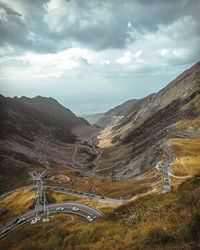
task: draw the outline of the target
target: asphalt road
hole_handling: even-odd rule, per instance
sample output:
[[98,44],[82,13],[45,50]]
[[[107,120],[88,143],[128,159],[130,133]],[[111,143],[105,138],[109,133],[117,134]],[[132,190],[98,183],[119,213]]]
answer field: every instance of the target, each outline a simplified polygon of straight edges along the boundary
[[174,159],[173,155],[168,144],[167,140],[165,138],[164,141],[164,148],[166,156],[169,158],[168,162],[165,164],[157,164],[157,167],[160,172],[161,172],[163,181],[162,191],[160,192],[164,193],[168,192],[171,188],[170,176],[169,169],[170,171],[170,167]]
[[68,194],[81,197],[84,197],[96,200],[101,202],[113,204],[117,205],[121,205],[127,203],[125,202],[129,202],[127,200],[119,199],[114,199],[106,197],[93,194],[79,191],[57,186],[43,186],[44,191],[45,190],[49,190],[57,192],[62,193]]
[[[102,196],[97,195],[90,193],[83,192],[76,190],[66,188],[58,186],[43,186],[43,189],[46,190],[50,190],[56,192],[63,193],[71,195],[80,197],[84,197],[88,198],[102,202],[116,205],[120,205],[124,204],[128,202],[128,200],[118,199],[114,199]],[[18,189],[14,190],[0,196],[0,201],[2,200],[9,195],[19,189],[20,189],[19,187]],[[20,188],[26,188],[24,187],[22,187]],[[29,186],[28,186],[27,187],[31,187]]]
[[[66,202],[56,203],[48,205],[50,214],[61,213],[70,213],[74,214],[79,215],[87,219],[87,216],[96,216],[97,218],[102,215],[103,215],[103,213],[97,209],[89,205],[87,205],[83,203],[70,201],[71,202]],[[34,210],[30,210],[20,215],[9,222],[1,228],[0,229],[0,238],[2,238],[13,231],[14,231],[21,226],[26,223],[32,221],[30,220],[34,219]],[[19,223],[15,222],[17,220],[21,218],[25,218],[25,221],[21,223],[17,224]],[[64,210],[62,211],[56,211],[56,207],[57,208],[60,207],[64,208]],[[72,207],[76,207],[80,210],[76,211],[72,211]],[[2,232],[5,228],[9,228],[9,230],[8,231],[4,233]]]

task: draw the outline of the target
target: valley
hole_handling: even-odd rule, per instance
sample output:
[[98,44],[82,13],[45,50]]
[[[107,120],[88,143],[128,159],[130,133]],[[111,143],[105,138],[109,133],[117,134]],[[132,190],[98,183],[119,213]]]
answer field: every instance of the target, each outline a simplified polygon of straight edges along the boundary
[[[34,241],[33,231],[38,235],[37,229],[47,230],[46,234],[51,238],[55,232],[59,228],[54,249],[61,246],[70,249],[95,249],[94,244],[98,241],[97,249],[102,249],[104,236],[107,240],[107,249],[121,249],[116,246],[126,244],[127,249],[133,249],[132,245],[142,249],[151,245],[150,238],[158,248],[166,242],[170,250],[172,242],[176,247],[181,242],[183,249],[191,244],[198,247],[199,225],[197,221],[199,204],[200,146],[200,61],[191,68],[184,72],[160,91],[143,98],[130,100],[108,111],[93,125],[89,124],[85,119],[78,117],[69,110],[52,98],[38,96],[34,98],[20,97],[11,98],[0,96],[0,116],[2,122],[0,128],[0,213],[1,237],[0,244],[5,245],[10,249],[23,249],[22,245],[18,244],[19,238],[28,249],[40,249]],[[34,218],[35,195],[28,172],[40,172],[45,170],[43,181],[43,189],[47,199],[50,213],[54,215],[44,227],[40,221],[37,225],[30,225],[29,221]],[[61,218],[67,216],[61,212],[72,213],[73,205],[79,209],[70,218],[68,226]],[[15,227],[14,219],[24,217],[26,221]],[[90,209],[96,210],[95,219],[90,222],[83,219],[94,214]],[[180,231],[173,227],[173,219],[179,226]],[[26,238],[19,234],[27,230]],[[57,214],[56,209],[60,207],[64,208]],[[38,244],[43,244],[41,237]],[[79,223],[78,215],[82,216]],[[7,237],[12,243],[6,242]],[[68,227],[73,224],[72,230]],[[2,231],[7,228],[7,233]],[[123,232],[119,235],[120,228]]]

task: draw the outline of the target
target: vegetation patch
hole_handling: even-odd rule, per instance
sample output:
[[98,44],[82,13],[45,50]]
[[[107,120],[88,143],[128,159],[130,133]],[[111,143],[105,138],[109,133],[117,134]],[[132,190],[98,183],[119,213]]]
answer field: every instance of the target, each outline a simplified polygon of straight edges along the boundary
[[[93,249],[170,249],[199,249],[200,229],[200,177],[197,176],[182,183],[177,189],[165,194],[153,194],[145,196],[117,208],[112,212],[108,213],[92,223],[88,223],[83,219],[85,224],[69,228],[65,221],[61,219],[63,215],[60,214],[59,221],[53,218],[49,224],[39,224],[33,227],[26,225],[14,233],[14,238],[12,234],[8,235],[6,243],[7,249]],[[6,239],[1,239],[0,244],[4,246]],[[25,234],[26,238],[23,238],[22,230]],[[12,239],[10,243],[9,239]]]

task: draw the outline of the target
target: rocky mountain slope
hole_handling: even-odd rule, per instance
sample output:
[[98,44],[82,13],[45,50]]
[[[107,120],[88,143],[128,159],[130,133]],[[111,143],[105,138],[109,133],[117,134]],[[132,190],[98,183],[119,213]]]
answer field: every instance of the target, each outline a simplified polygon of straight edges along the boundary
[[63,106],[56,100],[50,97],[50,98],[43,97],[39,96],[32,98],[24,97],[24,96],[20,98],[15,98],[15,100],[19,99],[18,100],[26,104],[27,106],[35,108],[37,111],[50,117],[51,117],[51,121],[56,120],[54,121],[60,124],[64,124],[64,126],[72,127],[78,125],[88,125],[88,122],[82,118],[78,117],[70,110]]
[[164,88],[157,93],[148,96],[140,100],[134,102],[128,113],[123,111],[119,114],[124,117],[118,123],[103,130],[99,138],[99,147],[106,148],[101,163],[104,167],[110,165],[114,162],[113,168],[110,168],[110,172],[115,172],[115,176],[119,178],[122,176],[128,178],[142,174],[147,170],[155,166],[156,162],[163,158],[164,151],[163,146],[163,142],[164,138],[170,138],[183,136],[188,137],[198,135],[199,131],[197,127],[187,129],[183,128],[177,128],[176,124],[186,120],[190,121],[189,124],[200,115],[200,104],[199,100],[200,94],[200,61],[192,67],[184,72]]
[[[106,180],[119,181],[122,186],[124,180],[133,179],[135,183],[141,182],[142,186],[130,185],[135,188],[132,193],[137,193],[149,191],[159,186],[161,175],[155,167],[159,161],[168,161],[168,157],[166,153],[166,143],[167,139],[179,137],[186,138],[191,138],[199,134],[199,123],[198,118],[200,114],[200,62],[187,70],[159,92],[148,96],[139,100],[131,100],[107,112],[107,117],[113,117],[113,114],[121,118],[120,122],[101,131],[97,141],[96,137],[99,130],[97,127],[88,125],[85,120],[75,117],[75,115],[50,98],[37,97],[32,99],[24,97],[20,98],[6,98],[1,95],[1,112],[0,114],[2,122],[1,127],[1,133],[0,148],[3,153],[16,160],[25,162],[34,166],[46,168],[53,170],[66,170],[74,171],[81,176],[79,182],[83,181],[83,176],[90,178],[103,178],[102,183]],[[119,194],[118,190],[115,197]]]
[[[39,223],[34,225],[27,224],[0,240],[0,244],[9,249],[78,249],[199,249],[200,225],[200,202],[199,197],[200,185],[200,62],[181,75],[159,92],[146,97],[140,100],[132,100],[109,112],[118,116],[123,116],[119,122],[102,130],[99,136],[99,147],[95,146],[97,132],[95,125],[91,133],[91,126],[72,115],[69,123],[44,107],[45,98],[37,97],[41,102],[41,106],[37,106],[37,102],[26,98],[18,99],[0,97],[1,115],[0,162],[0,192],[5,192],[7,187],[11,186],[9,190],[16,188],[16,183],[20,186],[28,185],[19,181],[27,179],[27,170],[40,170],[47,167],[48,174],[44,177],[47,185],[64,187],[101,196],[101,203],[90,199],[81,197],[85,203],[99,207],[105,215],[91,223],[81,220],[74,215],[67,217],[63,214],[55,214],[48,224]],[[0,208],[1,218],[12,220],[19,214],[32,206],[34,200],[33,191],[21,189],[4,199]],[[50,201],[57,202],[73,200],[77,197],[52,192],[48,190],[47,196]],[[115,208],[106,204],[107,197],[125,201],[130,200],[127,204]],[[65,141],[53,132],[59,128],[63,134],[65,127],[70,139]],[[51,108],[61,114],[64,109],[51,100],[47,100],[48,105],[57,105]],[[20,196],[20,202],[12,203],[12,196],[15,200]],[[162,188],[168,185],[167,191]],[[67,109],[66,114],[72,114]],[[80,138],[74,138],[75,134]],[[90,158],[85,157],[89,154]]]
[[1,95],[0,98],[0,111],[1,123],[0,132],[1,138],[5,138],[14,135],[18,135],[28,140],[33,141],[34,139],[34,135],[48,135],[50,134],[56,138],[61,140],[64,142],[74,142],[75,136],[71,133],[71,129],[75,126],[80,125],[88,125],[88,122],[81,118],[76,117],[71,111],[65,108],[61,105],[55,100],[51,98],[47,98],[38,96],[34,98],[28,98],[24,97],[18,98],[7,98]]
[[113,125],[117,123],[125,117],[134,109],[135,105],[137,106],[137,104],[135,104],[139,101],[136,99],[132,99],[134,100],[129,100],[122,104],[117,106],[103,114],[103,117],[102,117],[98,120],[96,122],[97,125],[103,128],[105,128],[109,126]]
[[27,169],[37,168],[58,169],[64,168],[64,164],[72,161],[72,157],[74,149],[74,145],[78,136],[74,131],[77,128],[82,128],[83,132],[87,130],[90,132],[92,128],[87,121],[82,118],[77,117],[68,109],[59,104],[55,99],[38,96],[34,98],[28,98],[24,97],[20,98],[7,98],[1,95],[0,96],[0,117],[1,121],[0,128],[0,176],[1,180],[0,189],[8,188],[6,182],[18,184],[20,179],[27,179]]
[[136,99],[130,100],[110,110],[105,113],[103,118],[99,119],[96,124],[104,128],[115,124],[120,122],[119,127],[123,127],[130,123],[133,124],[134,122],[134,129],[139,126],[149,117],[153,114],[162,109],[169,104],[178,99],[183,100],[190,96],[194,92],[199,89],[199,71],[200,63],[198,63],[191,68],[187,70],[170,83],[164,88],[157,93],[154,93],[144,98],[138,100]]

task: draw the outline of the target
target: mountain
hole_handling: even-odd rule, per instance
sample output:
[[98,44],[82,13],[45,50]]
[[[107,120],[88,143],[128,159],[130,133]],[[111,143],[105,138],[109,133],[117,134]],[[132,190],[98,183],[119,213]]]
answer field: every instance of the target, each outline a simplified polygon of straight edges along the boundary
[[68,126],[69,127],[79,125],[88,125],[88,122],[82,118],[79,118],[68,109],[63,106],[56,100],[50,97],[50,98],[43,97],[39,96],[32,98],[24,97],[24,96],[20,98],[15,98],[13,99],[18,100],[30,107],[31,107],[37,110],[37,111],[50,117],[52,122],[55,121],[55,123],[64,124]]
[[130,100],[110,110],[105,113],[103,118],[99,119],[96,124],[104,128],[115,124],[120,122],[122,127],[130,122],[134,122],[134,127],[141,125],[144,120],[149,117],[154,113],[163,108],[167,105],[179,98],[183,100],[184,99],[194,92],[194,90],[199,90],[199,67],[200,63],[199,62],[191,68],[187,70],[170,83],[164,88],[157,93],[154,93],[142,99],[137,100],[137,99]]
[[200,62],[194,65],[194,66],[187,70],[170,83],[164,88],[157,93],[144,98],[140,105],[129,114],[128,118],[123,119],[120,124],[114,128],[115,132],[121,128],[129,127],[124,134],[122,133],[119,137],[126,143],[131,142],[137,133],[141,130],[142,136],[147,138],[149,134],[154,133],[154,136],[165,129],[174,124],[178,121],[184,119],[190,119],[194,118],[198,115],[192,103],[190,106],[191,101],[200,94]]
[[96,121],[96,124],[101,127],[104,128],[113,125],[117,123],[130,113],[133,108],[134,110],[134,105],[139,101],[136,99],[132,99],[134,100],[129,100],[122,104],[117,106],[103,114],[103,117],[102,117]]
[[[0,240],[0,244],[6,249],[69,249],[195,249],[199,249],[200,225],[200,215],[199,211],[200,197],[200,91],[200,61],[192,67],[184,72],[163,89],[139,100],[131,100],[107,112],[107,121],[106,128],[99,132],[96,126],[91,126],[85,121],[76,117],[69,111],[52,99],[39,97],[31,99],[25,97],[12,99],[0,96],[1,135],[0,140],[0,192],[10,191],[19,186],[27,186],[15,191],[2,200],[0,206],[1,224],[11,221],[25,211],[34,207],[34,199],[33,192],[25,181],[27,177],[27,170],[38,171],[48,168],[44,179],[46,185],[54,186],[54,191],[49,190],[45,192],[49,203],[73,200],[84,202],[101,210],[105,215],[89,224],[84,218],[70,216],[62,214],[50,217],[50,226],[32,225],[28,223]],[[68,195],[63,193],[64,188],[75,190]],[[113,124],[114,115],[119,118],[117,123]],[[69,136],[65,138],[59,136],[65,133]],[[97,200],[92,200],[95,195],[99,195]],[[58,137],[57,130],[61,131]],[[83,195],[78,198],[78,193]],[[13,208],[13,199],[15,203]]]
[[25,97],[17,98],[18,97],[11,98],[0,95],[0,117],[1,121],[0,128],[0,176],[1,180],[0,185],[0,192],[9,189],[9,185],[16,187],[21,186],[20,182],[24,183],[28,177],[27,170],[47,168],[50,169],[63,169],[65,161],[71,161],[71,153],[66,154],[66,150],[73,150],[77,137],[77,136],[73,131],[76,127],[91,130],[88,122],[82,118],[77,117],[68,109],[64,107],[55,100],[55,99],[38,96],[34,98],[29,98]]
[[28,140],[34,140],[34,135],[47,135],[50,133],[56,138],[69,143],[74,142],[75,136],[71,133],[71,129],[75,126],[80,125],[88,125],[88,122],[82,118],[76,117],[69,109],[65,108],[52,98],[47,98],[39,96],[32,98],[23,97],[19,98],[16,97],[12,98],[7,98],[1,95],[0,98],[0,111],[1,123],[0,132],[1,138],[5,138],[9,137],[13,135],[18,135]]
[[[123,104],[121,105],[122,109],[119,113],[114,112],[122,117],[118,123],[104,129],[99,137],[99,146],[105,149],[106,157],[101,162],[103,167],[110,165],[114,162],[114,167],[107,170],[106,174],[113,175],[113,170],[115,176],[118,178],[130,178],[139,175],[152,168],[159,160],[163,158],[164,151],[163,144],[164,138],[189,138],[199,133],[198,126],[198,118],[200,114],[200,61],[192,67],[181,74],[164,88],[157,93],[152,94],[140,100],[133,100],[133,102],[127,109],[123,109]],[[112,114],[117,108],[107,112]],[[100,125],[98,120],[97,124]]]

